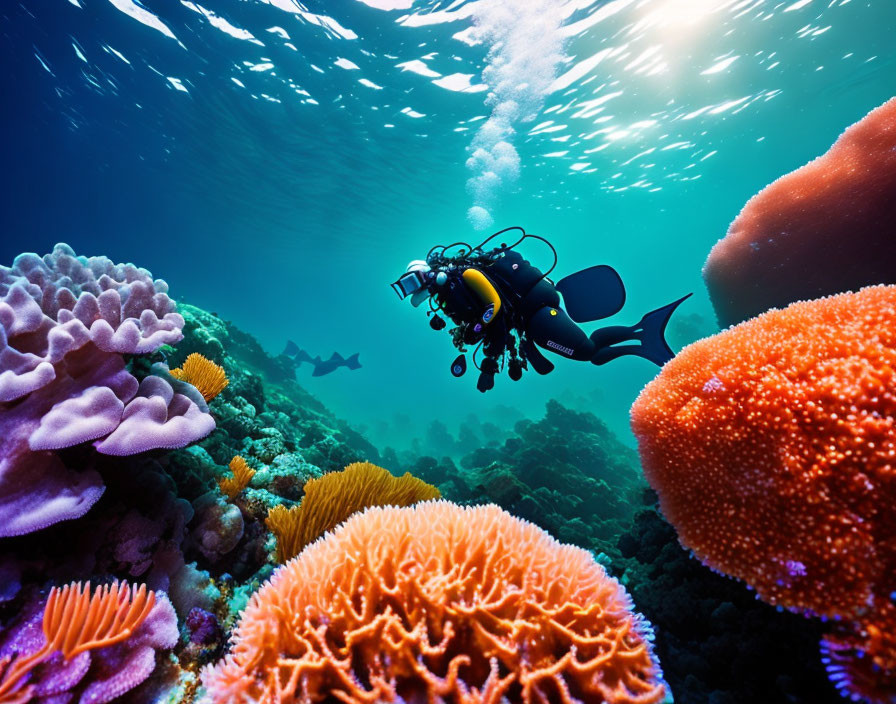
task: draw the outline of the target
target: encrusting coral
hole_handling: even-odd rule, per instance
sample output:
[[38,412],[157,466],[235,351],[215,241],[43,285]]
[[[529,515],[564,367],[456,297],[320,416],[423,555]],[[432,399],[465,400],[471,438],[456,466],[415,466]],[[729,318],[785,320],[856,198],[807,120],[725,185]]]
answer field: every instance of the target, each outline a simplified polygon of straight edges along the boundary
[[[896,499],[896,478],[892,464],[896,449],[896,286],[877,286],[774,310],[686,348],[644,390],[632,408],[632,421],[647,478],[659,495],[662,512],[676,528],[682,542],[710,567],[748,582],[765,601],[797,611],[856,623],[851,640],[864,643],[851,656],[877,652],[874,679],[882,690],[892,691],[896,678],[894,643],[874,638],[875,631],[886,632],[891,595],[896,589],[896,523],[891,518]],[[852,691],[843,666],[844,651],[839,651],[837,669],[830,670],[838,685]]]
[[170,374],[175,378],[188,383],[197,388],[207,402],[212,400],[226,388],[229,382],[225,372],[223,368],[199,353],[191,353],[186,359],[181,368],[170,369]]
[[407,506],[417,502],[440,498],[440,490],[408,473],[396,478],[386,470],[368,462],[357,462],[349,465],[342,471],[329,473],[318,479],[309,480],[305,485],[305,495],[300,505],[289,509],[281,505],[273,507],[265,523],[277,537],[277,560],[282,564],[296,555],[307,545],[357,512],[371,506]]
[[[58,652],[67,665],[72,660],[73,672],[68,675],[69,686],[76,684],[88,670],[91,660],[85,659],[79,664],[73,663],[77,657],[87,651],[110,647],[127,641],[146,620],[156,604],[156,594],[145,587],[119,582],[102,586],[92,593],[89,582],[85,585],[77,583],[51,589],[44,608],[41,627],[45,643],[39,648],[27,653],[27,648],[0,656],[0,702],[7,704],[28,702],[34,697],[39,697],[40,682],[36,685],[29,682],[31,672]],[[92,701],[101,701],[98,695]]]
[[229,468],[232,473],[231,477],[219,479],[218,483],[221,490],[228,498],[232,500],[242,491],[247,487],[252,478],[255,474],[255,470],[250,468],[243,457],[238,455],[233,458],[229,464]]
[[350,704],[411,701],[452,701],[470,704],[498,704],[503,701],[608,704],[648,704],[664,700],[665,688],[651,650],[649,626],[632,611],[629,597],[586,550],[558,543],[540,529],[491,505],[466,508],[441,500],[408,507],[374,507],[356,515],[281,568],[251,599],[234,634],[232,653],[202,673],[209,703],[341,701]]

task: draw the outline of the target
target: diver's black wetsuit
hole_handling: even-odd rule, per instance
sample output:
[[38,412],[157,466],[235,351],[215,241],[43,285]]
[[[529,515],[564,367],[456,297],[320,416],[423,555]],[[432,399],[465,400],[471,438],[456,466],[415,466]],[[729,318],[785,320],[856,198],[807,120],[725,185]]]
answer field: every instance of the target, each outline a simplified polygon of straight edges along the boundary
[[[510,376],[516,380],[529,363],[538,374],[547,374],[555,367],[541,353],[538,346],[568,358],[600,365],[624,355],[638,355],[662,365],[674,355],[662,336],[670,314],[688,296],[647,314],[636,326],[613,326],[600,328],[588,336],[561,306],[561,290],[569,309],[579,322],[598,319],[617,312],[625,299],[622,282],[610,267],[592,267],[554,284],[539,270],[512,249],[502,248],[494,252],[490,262],[481,266],[472,265],[484,275],[500,297],[500,309],[488,323],[482,319],[486,304],[467,284],[463,276],[464,268],[459,267],[448,273],[448,281],[435,293],[439,306],[457,326],[455,343],[459,346],[481,342],[484,355],[478,387],[482,391],[492,388],[494,375],[498,370],[498,360],[510,353]],[[521,338],[518,351],[513,331]],[[602,294],[607,298],[619,299],[608,302],[599,300]],[[616,346],[623,342],[635,343]]]

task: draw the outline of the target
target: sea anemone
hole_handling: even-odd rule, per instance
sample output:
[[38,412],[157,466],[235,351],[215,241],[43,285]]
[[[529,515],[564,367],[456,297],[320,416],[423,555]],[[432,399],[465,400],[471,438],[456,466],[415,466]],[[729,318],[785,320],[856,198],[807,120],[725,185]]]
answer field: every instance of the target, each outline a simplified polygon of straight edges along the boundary
[[30,687],[22,686],[26,675],[56,652],[60,652],[67,661],[86,651],[110,646],[127,640],[148,616],[155,603],[155,593],[146,589],[145,585],[128,587],[125,581],[99,587],[91,596],[89,581],[84,586],[79,582],[60,588],[52,587],[44,609],[42,628],[45,641],[43,647],[33,653],[0,662],[0,703],[27,702],[32,697]]
[[170,374],[176,379],[187,382],[196,388],[207,402],[215,398],[228,385],[229,381],[223,368],[200,354],[192,353],[186,359],[181,368],[170,369]]
[[252,597],[235,631],[232,654],[203,672],[208,702],[233,704],[338,701],[348,703],[451,701],[468,704],[530,703],[649,704],[663,700],[666,691],[651,651],[649,628],[632,610],[629,596],[584,549],[558,543],[538,527],[514,517],[495,506],[461,507],[442,500],[409,507],[375,507],[357,514],[285,565]]
[[309,480],[304,487],[305,495],[300,505],[289,509],[278,505],[270,511],[266,522],[269,528],[277,537],[277,561],[284,563],[299,553],[305,546],[355,513],[369,506],[405,506],[421,501],[440,498],[439,490],[408,473],[396,478],[386,470],[368,462],[359,462],[348,465],[343,471],[329,473],[318,479]]
[[250,468],[243,457],[237,455],[229,462],[229,468],[232,473],[231,477],[218,479],[218,483],[221,490],[228,498],[232,500],[242,491],[247,487],[255,473],[254,469]]

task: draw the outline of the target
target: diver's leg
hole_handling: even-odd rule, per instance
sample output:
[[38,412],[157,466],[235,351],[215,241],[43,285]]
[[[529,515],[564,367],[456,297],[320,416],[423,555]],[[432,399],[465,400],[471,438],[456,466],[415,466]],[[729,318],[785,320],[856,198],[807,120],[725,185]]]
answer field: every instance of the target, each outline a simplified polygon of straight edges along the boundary
[[[595,330],[590,337],[596,348],[591,360],[595,364],[600,365],[624,355],[640,356],[662,366],[675,355],[664,338],[665,329],[671,315],[680,304],[692,294],[688,294],[680,299],[644,315],[637,325],[629,327],[623,326],[612,326]],[[638,342],[641,344],[615,346],[618,342]]]
[[520,346],[521,351],[526,360],[539,375],[544,375],[553,371],[554,367],[552,362],[543,356],[533,341],[528,336],[524,336],[521,341]]
[[596,351],[595,344],[575,322],[561,309],[551,306],[544,306],[532,315],[527,324],[525,333],[527,337],[543,348],[565,357],[581,361],[590,361]]

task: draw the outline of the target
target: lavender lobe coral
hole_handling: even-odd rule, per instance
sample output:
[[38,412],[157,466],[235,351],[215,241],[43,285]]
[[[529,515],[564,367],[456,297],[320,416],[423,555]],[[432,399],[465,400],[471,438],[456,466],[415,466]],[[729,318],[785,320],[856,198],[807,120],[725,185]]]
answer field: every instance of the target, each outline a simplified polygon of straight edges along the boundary
[[42,257],[29,253],[18,256],[11,267],[0,267],[0,537],[25,534],[84,514],[99,498],[104,488],[100,476],[88,467],[77,470],[66,467],[52,451],[92,441],[103,454],[128,455],[153,449],[182,447],[209,434],[216,425],[199,395],[174,386],[164,378],[152,376],[140,382],[127,370],[123,355],[143,355],[182,339],[183,318],[176,312],[165,281],[153,280],[149,272],[129,264],[115,264],[106,257],[78,257],[68,245],[58,243],[51,254]]

